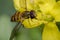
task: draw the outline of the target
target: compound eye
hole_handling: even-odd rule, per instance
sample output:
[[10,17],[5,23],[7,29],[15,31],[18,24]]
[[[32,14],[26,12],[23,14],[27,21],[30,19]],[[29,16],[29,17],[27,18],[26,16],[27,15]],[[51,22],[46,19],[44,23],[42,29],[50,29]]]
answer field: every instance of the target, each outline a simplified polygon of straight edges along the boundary
[[30,14],[31,19],[35,18],[36,15],[34,10],[32,10],[31,9]]

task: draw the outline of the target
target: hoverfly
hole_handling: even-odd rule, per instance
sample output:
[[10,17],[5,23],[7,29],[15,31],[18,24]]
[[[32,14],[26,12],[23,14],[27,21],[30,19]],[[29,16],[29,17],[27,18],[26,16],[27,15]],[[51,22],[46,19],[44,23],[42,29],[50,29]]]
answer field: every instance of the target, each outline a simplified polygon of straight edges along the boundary
[[[21,12],[18,11],[11,17],[11,22],[18,22],[18,24],[14,28],[12,31],[11,35],[9,40],[13,40],[14,37],[15,37],[15,34],[17,33],[18,30],[19,30],[20,26],[24,25],[22,23],[24,21],[24,19],[28,19],[29,18],[33,19],[33,18],[36,18],[36,15],[34,10],[29,11],[27,10],[26,0],[24,0],[25,2],[26,7],[25,8],[26,10],[21,13]],[[19,19],[20,19],[20,20]],[[18,20],[19,20],[19,21]]]

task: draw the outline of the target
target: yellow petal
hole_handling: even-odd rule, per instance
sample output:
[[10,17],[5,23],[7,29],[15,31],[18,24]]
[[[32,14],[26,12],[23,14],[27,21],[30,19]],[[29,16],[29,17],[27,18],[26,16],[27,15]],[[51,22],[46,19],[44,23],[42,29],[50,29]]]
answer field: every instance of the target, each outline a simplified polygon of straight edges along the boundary
[[27,27],[25,28],[31,27],[31,26],[28,19],[25,19],[22,24],[25,26],[23,27]]
[[51,11],[51,15],[53,15],[54,16],[56,21],[59,22],[60,22],[60,2],[58,3],[56,3]]
[[59,34],[60,36],[58,28],[55,23],[49,22],[49,23],[45,25],[42,35],[42,40],[60,40],[60,39],[59,36],[60,38]]
[[29,11],[34,9],[33,4],[34,6],[33,1],[35,0],[26,0],[27,11],[28,10]]
[[34,7],[34,5],[37,5],[35,3],[38,1],[34,0],[13,0],[15,9],[19,11],[23,11],[22,12],[26,10],[27,8],[28,11],[36,9]]
[[34,19],[28,18],[30,19],[25,19],[22,24],[23,24],[25,28],[33,28],[38,26],[42,24],[42,21],[36,20],[38,19]]
[[19,10],[20,8],[19,0],[13,0],[14,5],[15,9]]
[[44,12],[50,11],[53,7],[54,4],[56,3],[55,0],[40,0],[39,4],[40,8],[41,11]]
[[25,0],[24,1],[20,0],[13,0],[14,6],[17,11],[25,11],[25,5],[26,7],[25,3]]
[[36,12],[36,17],[38,20],[42,20],[42,13],[40,12]]
[[47,4],[41,5],[40,6],[41,11],[45,13],[45,12],[49,11],[53,8],[52,4],[51,4],[45,3]]

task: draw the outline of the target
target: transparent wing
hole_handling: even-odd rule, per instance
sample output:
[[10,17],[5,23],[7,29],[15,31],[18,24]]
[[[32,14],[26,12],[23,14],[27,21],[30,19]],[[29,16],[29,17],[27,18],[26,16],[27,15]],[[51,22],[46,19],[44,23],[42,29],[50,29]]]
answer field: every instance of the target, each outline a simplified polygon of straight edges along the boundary
[[14,28],[11,33],[10,39],[8,40],[13,40],[18,31],[22,25],[20,22],[14,27]]

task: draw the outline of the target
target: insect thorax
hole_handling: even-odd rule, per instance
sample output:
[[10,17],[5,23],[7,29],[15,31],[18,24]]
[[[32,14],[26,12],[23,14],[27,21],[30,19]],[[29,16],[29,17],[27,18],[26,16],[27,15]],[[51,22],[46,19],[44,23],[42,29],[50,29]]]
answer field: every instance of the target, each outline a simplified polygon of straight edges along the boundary
[[35,18],[36,14],[35,16],[35,11],[31,10],[32,11],[24,11],[21,16],[26,19],[31,18],[31,19]]

